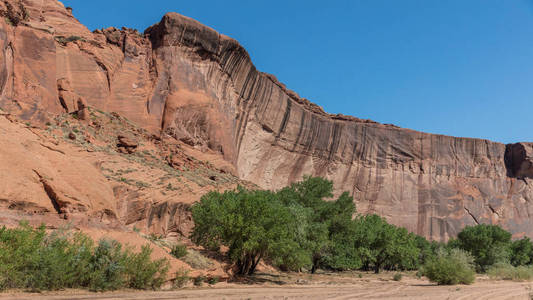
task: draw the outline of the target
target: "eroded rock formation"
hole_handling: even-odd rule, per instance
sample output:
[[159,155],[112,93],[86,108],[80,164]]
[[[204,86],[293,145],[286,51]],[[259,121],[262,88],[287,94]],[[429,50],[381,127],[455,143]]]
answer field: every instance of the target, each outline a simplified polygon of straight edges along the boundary
[[[279,188],[307,174],[324,176],[333,180],[337,192],[347,190],[352,192],[360,213],[377,213],[414,232],[436,240],[444,240],[456,234],[463,226],[482,222],[501,224],[517,236],[526,235],[533,236],[532,211],[533,189],[529,182],[533,176],[533,149],[531,144],[523,143],[508,145],[477,139],[459,138],[424,133],[342,115],[330,115],[317,106],[288,89],[273,76],[256,70],[246,50],[236,41],[191,19],[175,13],[167,13],[160,22],[149,28],[142,34],[134,30],[111,28],[90,32],[73,17],[71,11],[55,0],[5,0],[0,9],[8,21],[0,21],[0,84],[2,89],[0,107],[27,120],[43,122],[77,104],[64,99],[84,99],[84,105],[110,112],[115,111],[154,134],[169,137],[207,153],[215,153],[231,163],[239,177],[265,188]],[[168,156],[169,165],[180,166],[180,162]]]

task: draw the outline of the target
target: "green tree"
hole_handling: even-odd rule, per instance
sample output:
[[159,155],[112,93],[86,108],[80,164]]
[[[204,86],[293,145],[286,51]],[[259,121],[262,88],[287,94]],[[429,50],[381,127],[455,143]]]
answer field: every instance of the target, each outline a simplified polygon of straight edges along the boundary
[[325,262],[325,258],[329,256],[333,246],[331,238],[333,227],[336,222],[350,221],[355,211],[355,205],[352,198],[348,192],[344,192],[334,201],[326,201],[333,197],[333,182],[320,177],[305,176],[302,181],[294,183],[278,192],[277,197],[286,205],[293,207],[302,212],[306,215],[300,221],[307,223],[304,231],[299,232],[298,242],[302,251],[307,253],[311,262],[311,273],[314,273],[319,266]]
[[513,241],[511,245],[511,254],[510,263],[514,266],[528,265],[532,263],[531,259],[533,255],[533,245],[529,238],[525,237],[525,238],[518,240]]
[[470,252],[474,258],[477,271],[484,272],[492,265],[499,262],[508,262],[511,254],[511,234],[500,227],[496,225],[479,224],[475,226],[467,226],[459,233],[456,241],[453,241],[454,246]]
[[363,269],[368,269],[373,268],[375,273],[379,273],[382,268],[386,267],[390,269],[410,269],[415,268],[417,263],[420,252],[416,244],[415,235],[408,233],[405,228],[399,228],[393,225],[387,223],[385,219],[374,214],[360,217],[355,221],[355,237],[354,242],[362,262]]
[[243,275],[253,274],[260,260],[266,258],[279,261],[279,256],[291,256],[293,261],[298,261],[301,254],[298,245],[293,239],[293,231],[297,229],[295,218],[289,209],[278,200],[274,193],[267,191],[249,191],[239,186],[236,191],[227,191],[223,193],[211,192],[203,196],[200,201],[192,206],[192,216],[195,223],[191,238],[194,242],[205,247],[215,249],[222,245],[229,247],[228,257],[237,267],[237,273]]
[[363,264],[359,250],[359,244],[356,220],[347,219],[340,219],[333,221],[330,227],[330,241],[331,243],[330,250],[324,258],[323,263],[324,267],[335,270],[352,270],[361,268]]

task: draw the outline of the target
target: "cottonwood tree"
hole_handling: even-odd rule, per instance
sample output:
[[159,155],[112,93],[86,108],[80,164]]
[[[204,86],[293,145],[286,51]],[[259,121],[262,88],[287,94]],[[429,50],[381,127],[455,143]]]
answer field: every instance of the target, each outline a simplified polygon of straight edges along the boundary
[[228,257],[236,265],[238,275],[252,275],[261,259],[277,259],[279,255],[293,253],[292,249],[299,248],[293,238],[292,233],[296,227],[296,223],[289,209],[276,198],[274,193],[267,191],[249,191],[241,187],[233,191],[227,191],[223,193],[211,192],[203,196],[200,201],[192,206],[192,215],[195,225],[191,237],[194,242],[207,248],[215,249],[222,245],[229,247]]
[[511,234],[500,227],[496,225],[481,224],[474,226],[466,226],[458,235],[456,240],[448,242],[453,247],[459,248],[470,252],[474,258],[477,271],[484,272],[492,265],[498,262],[508,262],[511,254]]

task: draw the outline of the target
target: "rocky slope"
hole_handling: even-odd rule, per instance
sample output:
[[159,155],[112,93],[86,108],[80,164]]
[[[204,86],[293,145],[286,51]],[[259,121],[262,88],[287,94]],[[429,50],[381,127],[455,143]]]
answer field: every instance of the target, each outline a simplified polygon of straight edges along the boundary
[[[273,76],[256,70],[248,54],[238,42],[189,18],[170,12],[142,34],[134,30],[112,28],[90,32],[73,17],[71,10],[54,0],[4,0],[0,7],[4,20],[0,20],[0,107],[5,111],[36,124],[47,124],[59,114],[83,111],[87,107],[120,114],[158,138],[175,141],[168,145],[169,152],[179,145],[194,149],[195,154],[227,162],[223,170],[265,188],[278,188],[307,174],[324,176],[333,180],[337,192],[347,190],[352,192],[360,213],[377,213],[414,232],[436,240],[444,240],[456,234],[463,226],[478,223],[498,223],[512,231],[516,236],[533,235],[530,213],[532,209],[533,144],[523,143],[508,145],[478,139],[458,138],[424,133],[342,115],[331,115],[289,90]],[[97,188],[103,202],[90,206],[115,207],[121,200],[107,188]],[[1,185],[0,197],[7,202],[26,201],[24,197],[8,192],[13,186]],[[27,171],[25,175],[12,175],[19,182],[43,180]],[[2,161],[9,160],[15,153],[0,152]],[[91,184],[100,186],[101,176],[91,176]],[[31,199],[36,203],[47,197],[41,192]],[[4,178],[14,166],[1,168]],[[125,203],[135,203],[136,196],[131,196]],[[55,166],[69,163],[65,160]]]

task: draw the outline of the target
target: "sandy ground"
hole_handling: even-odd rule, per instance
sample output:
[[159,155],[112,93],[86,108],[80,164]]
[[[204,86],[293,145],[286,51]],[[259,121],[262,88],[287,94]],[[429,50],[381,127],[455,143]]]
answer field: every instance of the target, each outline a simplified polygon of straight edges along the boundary
[[495,281],[487,279],[478,279],[476,283],[471,285],[443,286],[436,286],[424,280],[408,277],[399,282],[377,277],[364,279],[329,278],[342,280],[328,283],[325,276],[308,281],[304,284],[277,284],[270,282],[259,284],[236,284],[220,283],[214,286],[195,288],[190,288],[174,291],[159,291],[155,292],[139,291],[122,291],[103,293],[92,293],[85,291],[72,290],[39,294],[25,293],[8,293],[0,294],[0,299],[139,299],[338,299],[469,299],[481,300],[486,299],[533,299],[533,283],[528,282]]

